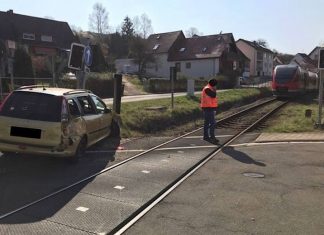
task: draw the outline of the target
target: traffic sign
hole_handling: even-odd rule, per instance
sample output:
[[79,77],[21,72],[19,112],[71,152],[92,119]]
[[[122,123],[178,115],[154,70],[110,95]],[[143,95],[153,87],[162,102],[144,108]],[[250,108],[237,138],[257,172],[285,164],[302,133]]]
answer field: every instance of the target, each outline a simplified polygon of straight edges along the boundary
[[320,69],[324,69],[324,48],[321,48],[319,51],[319,59],[318,68]]
[[90,66],[91,66],[93,58],[93,54],[90,46],[86,46],[88,47],[85,47],[84,54],[84,59],[85,65],[89,67]]
[[82,68],[83,59],[85,48],[85,46],[81,44],[76,43],[72,43],[69,57],[68,66],[69,68],[77,70],[81,70]]

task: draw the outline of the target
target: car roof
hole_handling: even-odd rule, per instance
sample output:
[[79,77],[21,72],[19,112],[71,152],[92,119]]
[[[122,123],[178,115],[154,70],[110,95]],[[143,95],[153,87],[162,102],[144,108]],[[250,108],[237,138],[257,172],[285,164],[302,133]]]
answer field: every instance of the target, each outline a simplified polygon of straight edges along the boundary
[[22,87],[16,90],[17,91],[32,92],[37,93],[50,94],[48,95],[61,96],[70,95],[84,93],[91,93],[91,92],[87,90],[75,89],[66,88],[48,87],[37,87],[29,86],[31,87],[26,86],[28,87]]

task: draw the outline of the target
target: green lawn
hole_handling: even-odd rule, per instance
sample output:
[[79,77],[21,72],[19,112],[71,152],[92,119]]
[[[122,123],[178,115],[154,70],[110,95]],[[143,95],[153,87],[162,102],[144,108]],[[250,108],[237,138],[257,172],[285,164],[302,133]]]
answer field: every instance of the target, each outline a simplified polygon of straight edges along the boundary
[[[171,109],[171,98],[127,103],[122,103],[121,114],[122,125],[121,128],[121,134],[123,138],[132,137],[152,135],[178,135],[202,125],[202,113],[200,107],[200,96],[190,97],[182,96],[184,97],[175,97],[174,102],[174,110]],[[238,107],[262,97],[271,95],[271,93],[268,89],[262,88],[247,88],[245,89],[234,89],[218,93],[219,104],[218,113],[220,113],[233,107]]]
[[[277,114],[275,119],[271,119],[267,124],[270,125],[263,131],[268,132],[282,132],[286,133],[293,132],[304,132],[321,131],[318,129],[314,128],[314,124],[318,122],[318,105],[314,101],[306,104],[300,103],[294,103],[290,104],[285,107]],[[311,117],[305,117],[305,113],[308,108],[312,113]]]

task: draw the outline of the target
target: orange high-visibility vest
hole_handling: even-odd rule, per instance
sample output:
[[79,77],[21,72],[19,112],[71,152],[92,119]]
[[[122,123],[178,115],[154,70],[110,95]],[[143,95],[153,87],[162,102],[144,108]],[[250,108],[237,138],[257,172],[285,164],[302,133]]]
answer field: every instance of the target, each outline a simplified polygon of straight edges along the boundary
[[217,90],[208,84],[203,88],[201,95],[201,102],[200,107],[203,108],[214,108],[218,107],[218,100],[216,95],[216,98],[213,98],[207,95],[205,91],[208,88],[215,91]]

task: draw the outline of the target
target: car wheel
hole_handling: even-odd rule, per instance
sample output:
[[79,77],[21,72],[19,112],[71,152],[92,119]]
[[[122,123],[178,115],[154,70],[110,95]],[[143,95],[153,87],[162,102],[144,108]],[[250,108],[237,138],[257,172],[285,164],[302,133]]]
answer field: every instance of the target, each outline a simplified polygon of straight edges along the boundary
[[120,128],[118,122],[114,120],[112,120],[111,126],[110,130],[111,128],[111,131],[109,137],[120,137]]
[[85,153],[87,142],[86,137],[82,137],[79,143],[75,153],[70,159],[69,157],[69,161],[73,163],[77,163],[79,160]]

